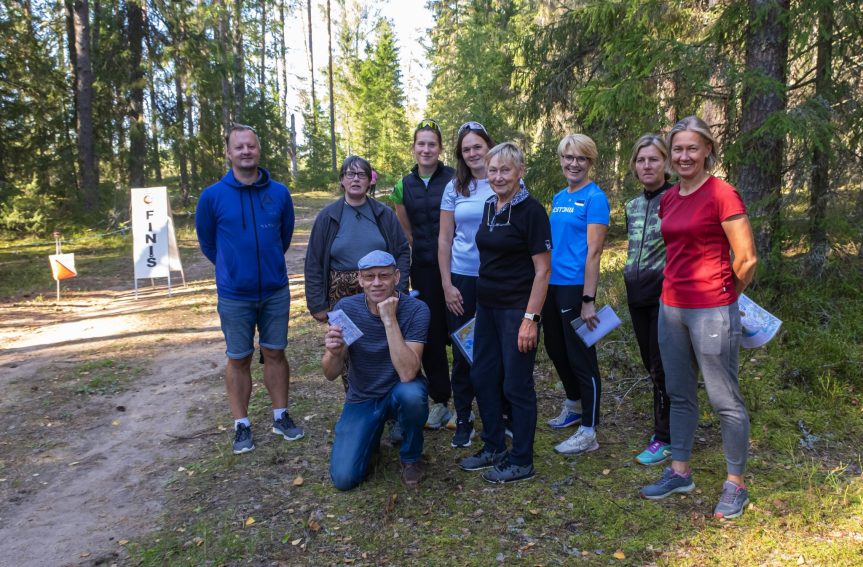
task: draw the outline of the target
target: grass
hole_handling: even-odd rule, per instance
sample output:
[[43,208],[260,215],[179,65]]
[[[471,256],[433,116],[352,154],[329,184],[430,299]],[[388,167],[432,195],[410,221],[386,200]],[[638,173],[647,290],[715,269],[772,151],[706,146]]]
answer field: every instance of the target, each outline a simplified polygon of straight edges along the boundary
[[[648,441],[652,415],[651,394],[627,318],[621,272],[625,248],[618,230],[604,255],[600,302],[613,304],[625,323],[599,349],[603,381],[603,420],[599,430],[600,451],[581,457],[563,458],[551,450],[567,433],[549,431],[541,422],[556,414],[564,393],[543,351],[539,354],[536,375],[540,419],[535,446],[536,480],[509,486],[492,486],[456,467],[456,458],[470,451],[449,448],[450,432],[429,432],[426,436],[427,477],[417,490],[407,490],[400,484],[397,450],[383,446],[365,483],[347,494],[336,491],[328,480],[329,447],[343,397],[340,383],[324,381],[319,369],[322,328],[307,315],[302,297],[293,298],[288,354],[292,367],[291,413],[307,432],[306,439],[289,443],[269,433],[270,405],[256,363],[251,411],[257,450],[237,457],[229,449],[231,423],[224,407],[207,408],[213,429],[224,428],[200,454],[184,462],[167,487],[167,505],[158,530],[130,543],[128,564],[137,565],[589,565],[863,565],[862,391],[863,385],[863,280],[858,265],[849,257],[836,257],[820,282],[807,281],[798,258],[786,258],[780,269],[760,274],[749,295],[785,321],[780,336],[762,349],[741,351],[741,385],[751,417],[751,448],[747,476],[752,504],[740,519],[726,523],[709,518],[725,474],[719,424],[703,393],[693,461],[697,486],[695,492],[652,503],[637,498],[637,489],[659,476],[660,469],[639,467],[632,459]],[[101,257],[107,272],[111,253],[124,254],[113,266],[128,259],[123,247],[107,242],[84,256],[96,270]],[[0,294],[12,289],[51,291],[50,282],[41,288],[0,268]],[[96,361],[83,379],[109,382],[118,365],[114,358]],[[330,195],[296,196],[300,217],[309,218]],[[31,260],[36,264],[47,251],[35,248]],[[195,238],[184,226],[180,244]],[[10,257],[0,249],[0,265]]]
[[[512,486],[492,486],[456,467],[456,457],[468,453],[449,448],[450,432],[429,432],[426,437],[427,476],[417,491],[406,490],[399,482],[397,451],[383,446],[367,481],[352,492],[340,493],[329,484],[327,471],[332,429],[341,407],[341,385],[324,381],[318,369],[321,328],[305,314],[302,304],[293,306],[290,357],[294,374],[292,414],[306,429],[308,438],[291,444],[269,435],[261,425],[269,419],[269,401],[257,374],[252,406],[258,450],[238,458],[228,454],[229,433],[215,439],[202,458],[203,473],[176,478],[163,530],[136,543],[130,562],[142,565],[258,564],[313,565],[713,565],[858,565],[863,557],[863,486],[859,443],[863,422],[859,401],[861,347],[853,336],[863,312],[844,274],[824,283],[834,297],[830,320],[815,332],[826,338],[813,340],[798,305],[813,290],[799,281],[797,291],[775,297],[756,289],[750,294],[786,321],[782,336],[762,349],[742,352],[741,384],[752,416],[751,455],[747,477],[753,503],[742,518],[728,523],[709,518],[725,474],[719,426],[703,393],[693,461],[698,487],[693,493],[653,503],[636,498],[637,490],[662,471],[638,466],[632,460],[648,439],[651,413],[650,388],[638,361],[634,338],[626,323],[600,347],[600,364],[604,372],[603,423],[600,429],[601,451],[571,459],[554,454],[551,447],[565,435],[538,426],[535,452],[537,479]],[[563,394],[545,354],[540,353],[536,375],[541,419],[555,415]],[[617,241],[605,255],[603,300],[620,307],[624,298],[619,269],[624,248]],[[801,445],[805,431],[816,437],[808,448]],[[222,412],[213,414],[214,421],[230,426]],[[206,540],[206,544],[188,545],[193,536]],[[842,347],[821,351],[830,341]]]
[[75,394],[90,395],[106,395],[118,393],[123,389],[124,385],[136,377],[141,372],[141,368],[129,363],[115,361],[111,359],[102,359],[104,360],[90,361],[79,365],[74,369],[75,383],[85,382],[75,389]]

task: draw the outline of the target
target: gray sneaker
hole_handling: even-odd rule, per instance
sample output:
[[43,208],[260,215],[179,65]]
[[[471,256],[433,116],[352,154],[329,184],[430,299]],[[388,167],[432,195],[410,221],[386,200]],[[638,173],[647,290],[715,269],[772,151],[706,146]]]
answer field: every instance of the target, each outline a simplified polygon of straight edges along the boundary
[[491,483],[500,484],[509,483],[523,480],[527,480],[535,476],[535,470],[532,464],[523,466],[511,464],[508,459],[504,459],[499,464],[495,465],[492,469],[488,470],[481,475],[484,480]]
[[724,483],[722,493],[719,501],[714,510],[714,517],[721,519],[731,519],[736,518],[742,515],[746,506],[749,504],[748,492],[744,487],[740,487],[727,479]]
[[641,498],[653,500],[659,500],[676,493],[689,493],[695,488],[695,484],[692,475],[685,477],[677,473],[670,467],[666,467],[661,478],[654,483],[643,488],[638,492]]
[[232,444],[232,449],[234,454],[240,454],[252,451],[255,447],[250,427],[241,423],[236,426],[235,434],[235,438]]
[[451,414],[446,404],[442,403],[433,403],[430,408],[428,418],[424,428],[435,430],[445,427],[450,418]]
[[294,422],[289,415],[288,411],[286,409],[283,413],[281,418],[273,422],[272,432],[283,437],[285,440],[297,440],[304,437],[304,430],[300,427],[296,426]]
[[473,455],[461,459],[458,464],[461,469],[467,471],[473,471],[485,469],[493,466],[501,462],[506,454],[506,452],[492,452],[484,448]]

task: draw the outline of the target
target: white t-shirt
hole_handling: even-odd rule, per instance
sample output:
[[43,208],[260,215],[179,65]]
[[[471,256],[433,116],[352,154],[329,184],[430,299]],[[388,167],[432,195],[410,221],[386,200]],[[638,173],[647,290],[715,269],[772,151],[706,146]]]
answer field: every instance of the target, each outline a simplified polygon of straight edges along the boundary
[[483,218],[485,203],[494,193],[486,179],[472,181],[470,196],[465,197],[454,189],[454,180],[449,182],[444,190],[440,209],[444,211],[450,211],[454,212],[455,231],[451,253],[451,273],[468,276],[478,276],[480,260],[475,240],[476,235]]

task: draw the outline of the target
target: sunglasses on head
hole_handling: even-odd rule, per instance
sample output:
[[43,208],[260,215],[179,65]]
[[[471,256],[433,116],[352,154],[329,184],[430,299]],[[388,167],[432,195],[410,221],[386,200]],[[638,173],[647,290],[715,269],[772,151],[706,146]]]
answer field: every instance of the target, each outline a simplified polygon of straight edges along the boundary
[[440,128],[436,121],[432,119],[422,119],[417,125],[416,130],[418,131],[425,128],[430,128],[439,133],[440,133]]
[[480,123],[475,121],[470,121],[465,123],[459,128],[457,133],[457,137],[460,137],[464,132],[468,130],[475,131],[479,131],[483,132],[488,135],[486,128]]

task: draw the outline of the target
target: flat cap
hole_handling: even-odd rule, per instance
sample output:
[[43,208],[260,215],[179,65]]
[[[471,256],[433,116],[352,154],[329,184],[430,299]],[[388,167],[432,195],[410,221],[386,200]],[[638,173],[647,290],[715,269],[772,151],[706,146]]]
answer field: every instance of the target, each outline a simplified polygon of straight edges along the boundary
[[387,252],[380,250],[374,250],[361,258],[358,262],[358,270],[362,270],[377,267],[383,267],[396,266],[396,262],[393,256]]

